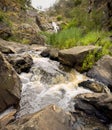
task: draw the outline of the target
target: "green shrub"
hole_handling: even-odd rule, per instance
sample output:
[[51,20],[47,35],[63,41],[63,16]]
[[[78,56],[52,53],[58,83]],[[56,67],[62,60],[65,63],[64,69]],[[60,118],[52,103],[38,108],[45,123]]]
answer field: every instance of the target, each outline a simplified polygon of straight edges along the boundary
[[49,39],[48,43],[56,47],[61,48],[69,48],[75,46],[73,45],[77,45],[78,41],[81,39],[82,35],[82,31],[78,28],[68,28],[70,29],[66,29],[56,34],[52,34]]
[[8,16],[8,14],[3,12],[4,11],[0,11],[0,22],[6,23],[7,25],[11,27],[12,25],[12,23]]
[[97,54],[96,51],[89,53],[85,59],[82,65],[82,67],[81,71],[85,71],[91,68],[98,59],[105,55],[112,55],[112,42],[109,38],[110,35],[111,37],[112,32],[100,31],[96,30],[98,31],[92,31],[87,33],[83,33],[85,32],[79,28],[71,27],[73,28],[68,28],[63,30],[60,32],[56,34],[46,34],[47,39],[47,43],[53,46],[61,49],[68,48],[75,46],[82,45],[80,46],[89,45],[94,45],[102,47],[101,52],[100,50]]
[[56,21],[61,21],[62,20],[62,16],[60,15],[58,15],[56,19],[58,20]]
[[96,61],[102,57],[102,55],[100,51],[95,50],[94,52],[90,52],[86,57],[84,60],[84,62],[83,62],[81,70],[82,72],[85,71],[89,70],[91,67],[92,69],[92,67],[95,63]]

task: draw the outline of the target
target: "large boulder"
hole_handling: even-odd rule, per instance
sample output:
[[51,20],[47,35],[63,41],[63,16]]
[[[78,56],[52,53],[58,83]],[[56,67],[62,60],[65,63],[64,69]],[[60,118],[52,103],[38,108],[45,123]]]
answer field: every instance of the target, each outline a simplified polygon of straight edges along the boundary
[[10,106],[15,105],[13,106],[18,106],[20,98],[21,90],[21,82],[18,75],[17,74],[10,64],[9,64],[1,52],[0,54],[0,112],[1,112]]
[[48,48],[44,50],[43,50],[40,55],[44,57],[49,57],[49,58],[54,60],[58,60],[58,54],[59,50],[56,48]]
[[50,106],[49,106],[42,110],[36,113],[24,116],[14,122],[15,123],[10,124],[1,130],[73,130],[72,125],[75,120],[71,115],[66,113],[61,109],[53,105],[52,105]]
[[25,52],[29,50],[31,50],[30,46],[16,42],[6,41],[7,40],[0,39],[0,51],[5,54],[19,53]]
[[92,69],[88,71],[87,76],[88,76],[97,80],[101,82],[102,82],[109,87],[112,92],[112,57],[108,55],[107,55],[103,57],[94,65]]
[[25,72],[29,72],[30,69],[33,63],[33,60],[31,56],[27,54],[24,54],[20,55],[22,54],[18,54],[16,55],[9,55],[7,58],[10,64],[12,64],[15,69],[17,73]]
[[78,67],[79,69],[81,67],[84,60],[89,53],[95,51],[100,51],[98,50],[102,48],[91,45],[88,45],[90,46],[78,46],[68,49],[60,50],[59,53],[58,57],[60,62],[60,63],[70,66],[75,67],[78,71]]
[[86,94],[81,94],[76,97],[75,98],[75,110],[82,111],[89,115],[95,116],[97,117],[104,122],[108,123],[112,123],[112,96],[111,94],[107,94],[103,93],[102,94],[98,93],[90,93]]

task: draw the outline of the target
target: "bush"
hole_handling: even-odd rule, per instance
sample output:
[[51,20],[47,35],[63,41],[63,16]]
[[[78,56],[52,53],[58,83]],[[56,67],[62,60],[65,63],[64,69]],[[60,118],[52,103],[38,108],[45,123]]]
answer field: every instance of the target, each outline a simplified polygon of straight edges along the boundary
[[52,34],[49,39],[48,44],[49,44],[62,49],[63,48],[69,48],[75,46],[73,45],[77,45],[78,41],[81,39],[82,35],[82,31],[78,28],[68,28],[70,29],[66,29],[56,34]]
[[101,46],[102,48],[103,49],[99,52],[97,54],[95,50],[94,52],[88,54],[84,61],[82,65],[82,67],[81,71],[85,71],[91,68],[98,59],[105,55],[112,55],[112,42],[109,38],[109,35],[110,37],[112,33],[111,32],[99,31],[91,31],[87,33],[83,33],[85,32],[79,28],[74,28],[76,27],[68,28],[67,26],[67,29],[65,29],[60,32],[56,34],[52,34],[46,35],[47,39],[47,43],[53,46],[61,49],[68,48],[75,46],[77,46],[82,45],[80,46],[88,45],[92,45]]
[[62,16],[60,15],[57,16],[57,21],[61,21],[62,20]]
[[3,12],[4,11],[0,11],[0,22],[2,22],[6,24],[10,27],[12,26],[12,23],[10,19],[9,18],[8,14]]

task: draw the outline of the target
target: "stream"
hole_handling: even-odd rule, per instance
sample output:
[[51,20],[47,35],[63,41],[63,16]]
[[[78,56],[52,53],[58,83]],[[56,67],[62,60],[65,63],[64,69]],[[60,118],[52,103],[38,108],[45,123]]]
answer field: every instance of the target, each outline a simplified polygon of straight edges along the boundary
[[78,94],[90,92],[90,91],[80,87],[78,87],[78,83],[87,79],[87,77],[77,72],[73,69],[67,72],[63,70],[60,66],[59,62],[50,60],[49,58],[44,58],[40,56],[41,51],[35,52],[37,51],[30,51],[28,52],[24,52],[31,55],[34,63],[29,73],[24,73],[20,74],[20,76],[22,83],[23,87],[22,88],[21,98],[20,105],[20,110],[17,115],[17,117],[20,117],[26,114],[33,113],[40,110],[46,106],[52,104],[54,104],[66,110],[67,111],[72,111],[74,110],[74,106],[73,99]]

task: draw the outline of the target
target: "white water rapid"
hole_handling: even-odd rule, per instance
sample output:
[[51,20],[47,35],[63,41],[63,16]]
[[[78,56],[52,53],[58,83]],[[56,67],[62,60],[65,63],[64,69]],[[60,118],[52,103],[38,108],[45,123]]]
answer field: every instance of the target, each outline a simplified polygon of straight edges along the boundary
[[81,93],[85,93],[90,92],[90,91],[80,87],[78,87],[78,83],[87,79],[86,77],[80,74],[74,70],[69,71],[71,72],[66,72],[61,69],[60,68],[59,62],[53,61],[48,58],[44,58],[39,55],[40,52],[32,51],[30,51],[26,53],[28,53],[32,56],[34,64],[33,65],[29,73],[22,73],[20,76],[23,85],[22,90],[20,105],[20,110],[17,115],[17,117],[19,117],[26,114],[33,113],[40,110],[46,106],[50,104],[55,104],[59,106],[67,111],[70,110],[70,111],[74,110],[73,98],[77,95]]

